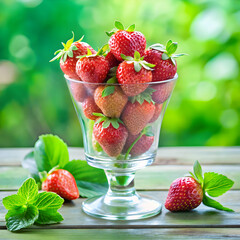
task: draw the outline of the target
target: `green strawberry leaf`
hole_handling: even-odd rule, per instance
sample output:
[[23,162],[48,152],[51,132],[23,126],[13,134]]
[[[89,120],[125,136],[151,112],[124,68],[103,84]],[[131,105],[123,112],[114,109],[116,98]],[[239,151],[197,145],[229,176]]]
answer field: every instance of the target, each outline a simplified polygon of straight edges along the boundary
[[101,113],[92,113],[92,115],[100,117],[106,117]]
[[31,151],[31,152],[27,154],[21,162],[23,168],[28,169],[28,171],[30,172],[32,179],[33,177],[38,184],[41,182],[39,177],[38,170],[36,162],[34,158],[34,151]]
[[102,92],[102,97],[105,97],[110,95],[114,93],[115,89],[115,86],[107,86],[107,88],[106,86]]
[[108,186],[107,182],[103,183],[96,183],[84,181],[78,180],[76,180],[79,191],[81,197],[85,197],[90,198],[88,197],[93,197],[105,194],[107,192],[108,188]]
[[119,125],[118,120],[114,119],[112,119],[111,122],[112,126],[116,129],[120,128],[119,127]]
[[148,103],[152,103],[150,102],[154,103],[154,100],[153,102],[151,94],[157,90],[154,89],[149,87],[149,88],[146,89],[146,90],[139,94],[130,98],[130,101],[133,103],[137,101],[138,102],[141,104],[143,104],[144,101],[147,101]]
[[102,125],[103,128],[108,128],[110,124],[111,123],[109,119],[107,119],[107,121],[106,119]]
[[34,179],[32,178],[28,178],[22,185],[19,189],[17,195],[23,199],[28,203],[33,203],[37,197],[38,195],[38,187]]
[[62,204],[64,203],[64,199],[60,197],[60,196],[55,193],[51,192],[42,192],[38,194],[38,197],[34,204],[38,209],[38,210],[42,210],[57,209],[61,208]]
[[56,209],[50,209],[46,210],[39,210],[39,214],[38,218],[35,222],[35,224],[43,225],[44,223],[44,225],[49,224],[55,224],[60,222],[64,220],[64,219],[60,213],[56,211],[58,210]]
[[153,49],[163,52],[167,51],[166,50],[165,46],[163,44],[157,43],[158,44],[154,44],[149,47],[151,49]]
[[138,72],[140,71],[142,67],[140,63],[138,62],[134,62],[134,69],[137,73]]
[[62,168],[68,163],[69,159],[69,156],[67,146],[63,141],[63,140],[56,136],[49,134],[45,135],[41,135],[35,145],[34,150],[34,156],[38,169],[39,172],[45,171],[49,172],[52,168],[58,165],[60,169],[61,168]]
[[124,27],[122,23],[118,21],[115,21],[115,27],[120,30],[124,30]]
[[170,58],[169,57],[166,53],[163,53],[162,56],[162,60],[166,60]]
[[126,30],[126,31],[131,32],[133,32],[135,29],[135,24],[133,24],[129,26]]
[[32,205],[28,205],[27,207],[20,207],[16,208],[13,210],[9,210],[5,217],[7,229],[10,231],[17,231],[23,228],[25,228],[31,226],[37,220],[38,216],[38,210],[36,206]]
[[204,189],[208,194],[209,196],[213,197],[217,197],[225,193],[226,192],[233,186],[234,183],[235,182],[225,176],[224,175],[212,172],[207,172],[205,173],[204,174]]
[[196,176],[196,178],[201,185],[203,185],[203,180],[202,169],[200,163],[197,161],[195,161],[193,168],[195,176]]
[[176,42],[172,42],[169,44],[167,44],[166,48],[168,56],[171,56],[177,49],[177,43]]
[[137,51],[135,51],[134,54],[134,59],[139,60],[141,57],[139,52]]
[[204,194],[203,199],[203,204],[209,207],[211,207],[219,210],[233,212],[235,211],[229,208],[227,208],[221,205],[220,203],[213,199],[207,196],[205,195],[207,194]]

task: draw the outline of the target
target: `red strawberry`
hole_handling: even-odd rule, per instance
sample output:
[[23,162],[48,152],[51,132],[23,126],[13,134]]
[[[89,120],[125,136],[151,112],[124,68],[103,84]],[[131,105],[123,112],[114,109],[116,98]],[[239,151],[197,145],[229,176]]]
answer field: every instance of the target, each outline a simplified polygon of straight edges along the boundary
[[[105,80],[110,69],[108,62],[103,56],[96,54],[92,54],[91,51],[88,51],[88,55],[85,56],[79,59],[76,65],[76,71],[78,75],[82,80],[82,81],[92,83],[101,83]],[[90,89],[91,88],[90,86],[92,85],[89,85]]]
[[193,178],[191,177],[184,177],[176,179],[172,184],[171,184],[167,198],[165,203],[165,207],[170,211],[187,211],[193,209],[197,207],[201,204],[203,197],[203,191],[201,186],[200,183]]
[[169,97],[173,89],[175,84],[175,80],[171,80],[170,82],[155,84],[151,86],[155,91],[154,93],[153,91],[152,97],[153,101],[160,104],[161,103],[165,102]]
[[123,124],[122,125],[121,120],[114,118],[110,119],[104,116],[105,115],[98,114],[100,117],[96,122],[93,128],[93,134],[96,140],[100,145],[102,148],[109,156],[114,157],[118,156],[121,153],[126,141],[128,134],[127,130]]
[[[152,145],[154,141],[154,136],[148,136],[144,134],[140,138],[134,145],[130,152],[131,155],[133,156],[137,156],[142,154],[149,150]],[[140,135],[141,134],[135,135],[133,135],[129,134],[124,147],[124,152],[126,152],[133,143]]]
[[104,115],[110,117],[115,118],[119,118],[128,100],[128,97],[123,93],[122,89],[118,86],[99,86],[95,91],[94,95],[94,99],[97,105],[102,111]]
[[134,96],[139,94],[145,90],[148,86],[148,84],[145,84],[152,81],[152,74],[151,69],[154,65],[150,64],[143,60],[143,58],[140,58],[140,53],[136,52],[135,51],[134,58],[127,56],[123,56],[123,58],[127,61],[124,61],[118,66],[117,71],[117,78],[119,83],[122,84],[121,87],[126,95],[129,96]]
[[77,102],[83,102],[87,96],[88,95],[87,90],[84,86],[84,83],[80,81],[78,82],[74,82],[72,81],[68,84],[70,84],[70,89],[74,98]]
[[78,198],[79,197],[79,193],[76,182],[72,174],[66,170],[60,169],[53,171],[52,173],[48,175],[46,180],[42,183],[42,190],[47,191],[54,192],[58,194],[60,196],[68,200],[73,200]]
[[175,76],[177,69],[177,64],[175,59],[174,58],[184,55],[185,54],[172,54],[176,51],[177,47],[177,43],[170,40],[167,43],[166,47],[161,44],[155,44],[151,46],[149,50],[147,50],[144,57],[146,61],[155,65],[152,78],[152,81],[160,81],[164,80],[171,79]]
[[108,53],[105,58],[108,62],[109,63],[109,67],[111,68],[119,65],[120,63],[121,62],[117,60],[111,51],[109,52]]
[[93,98],[93,97],[89,96],[91,97],[86,98],[83,103],[82,106],[84,114],[88,119],[95,120],[99,117],[96,116],[92,114],[94,113],[102,113],[101,109],[97,106]]
[[60,67],[63,72],[68,76],[71,78],[75,79],[80,80],[79,76],[76,73],[76,63],[78,60],[77,56],[79,56],[87,54],[87,49],[90,49],[95,54],[95,50],[88,44],[84,42],[81,42],[82,38],[78,41],[74,42],[74,33],[73,36],[70,40],[68,40],[66,44],[62,43],[64,47],[64,49],[56,51],[55,54],[58,54],[50,61],[53,61],[61,57],[60,63]]
[[121,61],[123,60],[121,54],[125,54],[124,55],[133,57],[136,50],[137,51],[139,52],[142,57],[143,57],[146,46],[146,40],[144,36],[141,32],[134,31],[136,25],[132,25],[126,30],[125,31],[123,26],[120,22],[116,21],[115,26],[119,30],[112,35],[110,35],[114,32],[107,34],[111,37],[109,41],[109,46],[111,50],[112,54],[113,53],[117,60]]
[[149,122],[150,123],[152,123],[156,121],[159,117],[161,113],[162,109],[162,104],[155,104],[155,108],[154,115],[153,116]]
[[130,134],[135,135],[139,134],[147,124],[153,116],[154,115],[155,107],[153,103],[151,102],[147,102],[145,99],[141,105],[138,101],[134,102],[135,103],[128,102],[122,114],[121,118],[130,133]]

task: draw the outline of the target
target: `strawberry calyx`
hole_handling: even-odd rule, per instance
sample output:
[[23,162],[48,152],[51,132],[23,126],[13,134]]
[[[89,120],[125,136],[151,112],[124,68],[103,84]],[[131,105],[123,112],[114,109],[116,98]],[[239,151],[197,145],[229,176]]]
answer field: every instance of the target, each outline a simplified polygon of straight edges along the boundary
[[109,49],[109,45],[107,44],[106,44],[99,49],[98,50],[97,52],[93,54],[92,52],[88,47],[87,49],[87,53],[86,55],[76,56],[78,57],[75,57],[80,59],[85,57],[89,58],[92,57],[101,56],[105,56],[106,51]]
[[125,160],[127,160],[130,153],[130,152],[134,146],[139,140],[143,135],[150,136],[154,136],[154,134],[151,126],[146,126],[141,132],[139,135],[131,145],[128,149],[124,157]]
[[134,70],[137,72],[139,72],[143,66],[146,70],[152,70],[150,71],[155,70],[152,68],[156,66],[155,65],[147,62],[144,59],[144,55],[142,58],[139,52],[137,51],[135,51],[134,54],[134,58],[130,56],[126,56],[123,54],[121,54],[122,59],[126,61],[126,62],[130,64],[131,63],[135,64],[134,65]]
[[116,73],[117,69],[117,67],[112,67],[114,68],[111,68],[108,74],[109,78],[110,77],[107,81],[107,85],[108,84],[104,89],[102,92],[102,97],[105,97],[110,95],[114,93],[115,89],[115,88],[114,84],[117,83]]
[[112,123],[112,126],[116,129],[118,129],[120,125],[119,124],[119,123],[124,124],[121,119],[117,118],[110,118],[104,115],[105,114],[97,113],[91,113],[95,116],[99,117],[95,122],[95,124],[103,122],[102,127],[104,128],[108,128]]
[[153,100],[151,94],[152,96],[153,92],[157,91],[156,90],[152,88],[147,88],[146,90],[139,94],[135,96],[131,97],[130,98],[131,103],[133,103],[137,101],[138,102],[141,104],[143,104],[144,101],[148,101],[146,102],[155,104],[155,102]]
[[48,176],[52,174],[55,170],[59,169],[59,165],[58,165],[54,167],[48,172],[46,171],[39,172],[39,176],[42,183],[43,182],[47,179]]
[[[62,44],[64,48],[62,49],[57,50],[54,54],[55,55],[57,55],[55,57],[50,60],[50,62],[55,61],[57,59],[62,58],[62,61],[65,62],[67,58],[68,57],[72,58],[73,56],[73,51],[79,49],[73,44],[74,42],[74,32],[72,32],[73,36],[73,37],[66,42],[66,44],[62,42]],[[84,36],[83,36],[77,41],[75,42],[81,42]]]
[[208,172],[202,173],[202,169],[200,163],[196,160],[193,167],[193,173],[189,172],[192,178],[193,178],[200,184],[203,191],[203,199],[202,201],[204,205],[220,210],[233,212],[233,210],[229,208],[222,206],[220,203],[210,197],[216,197],[220,196],[226,192],[233,186],[234,182],[230,179],[225,176],[224,175],[213,172]]
[[115,33],[120,30],[124,30],[129,32],[133,32],[135,29],[135,24],[130,25],[127,29],[125,29],[122,23],[118,21],[115,21],[115,28],[114,28],[110,31],[105,33],[110,37]]
[[176,52],[178,45],[178,43],[176,42],[171,41],[173,40],[168,40],[168,41],[165,47],[164,45],[159,43],[151,45],[149,48],[152,49],[157,50],[163,52],[162,56],[162,60],[166,60],[170,59],[175,66],[176,64],[176,62],[174,58],[176,58],[181,56],[188,55],[184,53],[177,54],[173,54]]

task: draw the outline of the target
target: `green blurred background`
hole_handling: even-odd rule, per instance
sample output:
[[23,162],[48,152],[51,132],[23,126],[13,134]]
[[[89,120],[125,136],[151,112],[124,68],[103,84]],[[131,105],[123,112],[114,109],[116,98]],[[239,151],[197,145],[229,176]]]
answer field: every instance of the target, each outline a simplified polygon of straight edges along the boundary
[[55,50],[61,48],[60,42],[71,38],[71,30],[79,38],[85,34],[84,40],[95,48],[100,47],[108,41],[105,31],[111,30],[115,20],[120,20],[126,26],[135,23],[138,31],[142,32],[146,37],[148,46],[157,42],[164,43],[169,39],[179,42],[178,53],[184,52],[190,55],[178,59],[178,70],[179,78],[163,122],[160,146],[219,146],[240,145],[240,84],[239,77],[240,47],[240,0],[234,0],[138,0],[9,0],[0,0],[0,147],[15,147],[32,146],[40,134],[47,133],[57,134],[72,146],[82,146],[82,140],[81,129],[70,98],[63,75],[57,62],[49,63]]

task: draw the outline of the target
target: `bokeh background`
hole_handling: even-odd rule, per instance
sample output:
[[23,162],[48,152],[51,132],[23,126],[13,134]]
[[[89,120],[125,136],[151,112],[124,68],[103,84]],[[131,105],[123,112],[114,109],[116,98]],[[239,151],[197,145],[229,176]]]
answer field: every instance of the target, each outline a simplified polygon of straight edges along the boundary
[[76,115],[61,71],[58,62],[49,63],[55,50],[61,48],[61,41],[66,42],[70,37],[73,30],[77,38],[85,35],[84,40],[95,48],[100,47],[108,41],[105,31],[112,30],[115,20],[120,20],[126,26],[135,23],[138,31],[142,32],[146,37],[148,46],[156,42],[165,43],[169,38],[179,43],[178,53],[184,52],[190,55],[178,59],[178,70],[179,78],[163,122],[160,146],[221,146],[240,145],[240,82],[239,78],[240,48],[240,0],[234,0],[99,0],[0,0],[0,147],[13,147],[32,146],[40,134],[47,133],[57,134],[72,146],[82,146],[81,129]]

